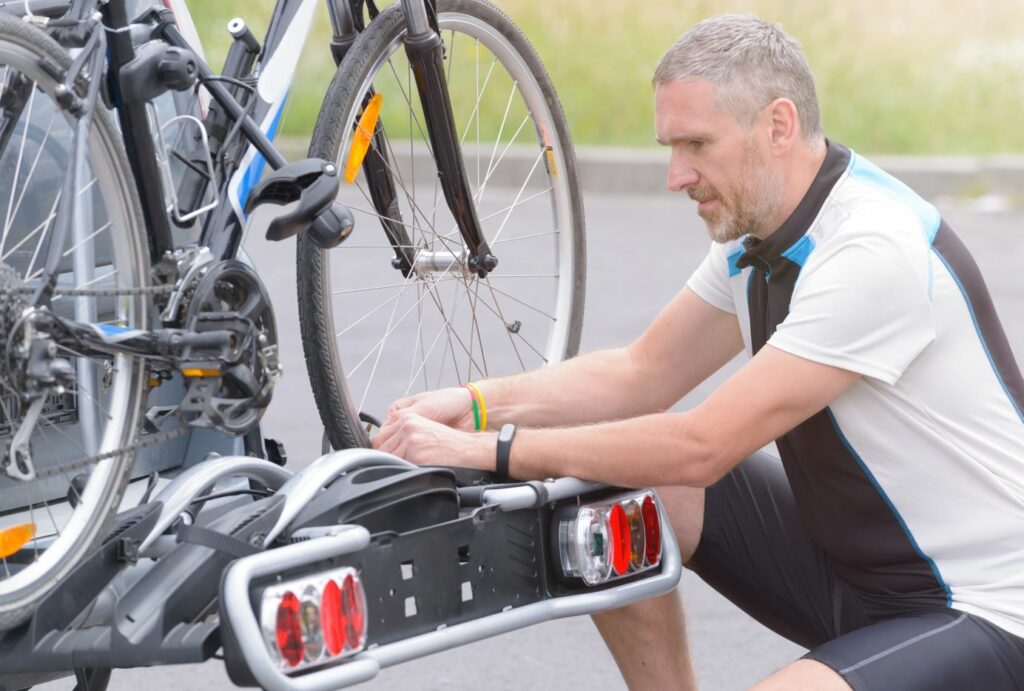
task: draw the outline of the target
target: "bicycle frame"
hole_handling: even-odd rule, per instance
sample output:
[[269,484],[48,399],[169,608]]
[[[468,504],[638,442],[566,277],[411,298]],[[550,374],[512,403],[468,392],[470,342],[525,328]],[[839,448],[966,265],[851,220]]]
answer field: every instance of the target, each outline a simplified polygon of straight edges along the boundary
[[[267,164],[276,170],[288,162],[273,145],[299,56],[310,32],[316,0],[277,0],[256,66],[256,101],[245,109],[198,55],[200,81],[249,143],[237,161],[226,161],[230,174],[219,184],[222,202],[205,217],[200,243],[210,248],[215,259],[228,259],[236,256],[246,222],[245,202]],[[406,48],[414,71],[433,150],[437,152],[440,176],[445,196],[470,251],[469,267],[484,276],[498,263],[483,238],[467,182],[441,62],[442,50],[433,0],[401,0],[407,23]],[[151,261],[156,264],[174,246],[161,188],[149,182],[162,179],[145,103],[120,99],[117,77],[134,55],[125,0],[112,0],[101,5],[103,33],[90,38],[83,52],[93,55],[96,69],[109,32],[108,79],[129,160],[139,192],[150,241]],[[355,13],[363,4],[355,0],[326,0],[333,29],[332,50],[338,63],[359,30]],[[368,163],[386,174],[370,176],[370,186],[379,214],[388,219],[394,192],[383,143],[383,129],[375,133],[376,148]],[[45,10],[49,17],[61,16],[63,7],[70,17],[87,18],[98,8],[95,0],[70,0],[66,4],[47,0],[23,2],[24,14]],[[42,287],[36,297],[36,305],[49,303],[62,243],[52,243]],[[399,218],[384,227],[407,273],[412,262],[402,247],[407,243]],[[162,22],[154,35],[174,46],[191,50],[190,43],[176,25]],[[63,238],[73,218],[73,194],[71,200],[60,203],[55,231]],[[68,186],[74,185],[85,152],[81,146],[74,147]],[[87,99],[83,121],[87,122],[96,97],[93,91]],[[176,11],[188,12],[181,0],[174,1]]]

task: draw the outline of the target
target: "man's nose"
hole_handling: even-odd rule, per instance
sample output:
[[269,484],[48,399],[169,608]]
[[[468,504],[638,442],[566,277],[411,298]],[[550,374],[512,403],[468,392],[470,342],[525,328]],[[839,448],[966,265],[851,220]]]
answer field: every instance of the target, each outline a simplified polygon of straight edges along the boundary
[[684,157],[677,155],[673,155],[670,161],[668,172],[667,184],[670,191],[683,191],[697,183],[699,179],[699,175],[694,167],[687,162]]

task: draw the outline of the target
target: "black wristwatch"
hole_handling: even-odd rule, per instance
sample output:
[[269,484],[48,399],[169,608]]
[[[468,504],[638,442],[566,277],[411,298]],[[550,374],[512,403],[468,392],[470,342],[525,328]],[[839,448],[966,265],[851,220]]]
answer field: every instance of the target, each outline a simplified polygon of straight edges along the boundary
[[502,479],[507,479],[509,476],[509,462],[512,442],[516,432],[516,425],[509,423],[502,426],[499,432],[497,441],[496,464],[496,474]]

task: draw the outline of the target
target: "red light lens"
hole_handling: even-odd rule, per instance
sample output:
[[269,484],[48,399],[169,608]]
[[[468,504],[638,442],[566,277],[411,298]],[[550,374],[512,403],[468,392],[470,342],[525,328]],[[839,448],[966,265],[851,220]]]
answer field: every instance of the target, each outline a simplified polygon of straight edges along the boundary
[[643,501],[642,510],[645,532],[645,552],[646,560],[649,565],[657,565],[661,555],[661,541],[660,518],[657,506],[652,496],[648,495]]
[[282,656],[289,666],[295,667],[302,661],[304,654],[304,645],[301,632],[300,613],[300,602],[296,595],[290,591],[285,593],[278,607],[276,619],[276,638],[277,646]]
[[352,575],[348,575],[345,579],[342,591],[342,604],[346,622],[346,639],[349,647],[354,650],[362,645],[365,632],[365,603],[361,585]]
[[324,635],[324,642],[329,654],[333,656],[339,655],[345,648],[347,619],[342,606],[342,591],[335,580],[331,579],[325,586],[321,603],[321,617]]
[[611,559],[613,568],[617,574],[622,575],[628,570],[630,558],[630,534],[628,518],[621,504],[615,504],[611,510],[609,519],[611,538]]

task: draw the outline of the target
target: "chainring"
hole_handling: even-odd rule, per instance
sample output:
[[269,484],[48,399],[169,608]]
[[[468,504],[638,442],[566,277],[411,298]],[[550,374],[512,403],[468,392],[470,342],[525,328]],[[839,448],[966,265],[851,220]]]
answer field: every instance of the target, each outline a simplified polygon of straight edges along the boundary
[[274,385],[280,374],[277,352],[277,336],[275,320],[268,294],[262,282],[250,267],[236,260],[225,260],[213,264],[198,278],[183,315],[184,328],[197,333],[228,329],[235,334],[231,347],[214,361],[209,361],[209,353],[185,353],[192,372],[218,372],[217,376],[188,376],[188,391],[180,409],[192,427],[209,427],[234,435],[244,434],[258,423],[270,401]]

